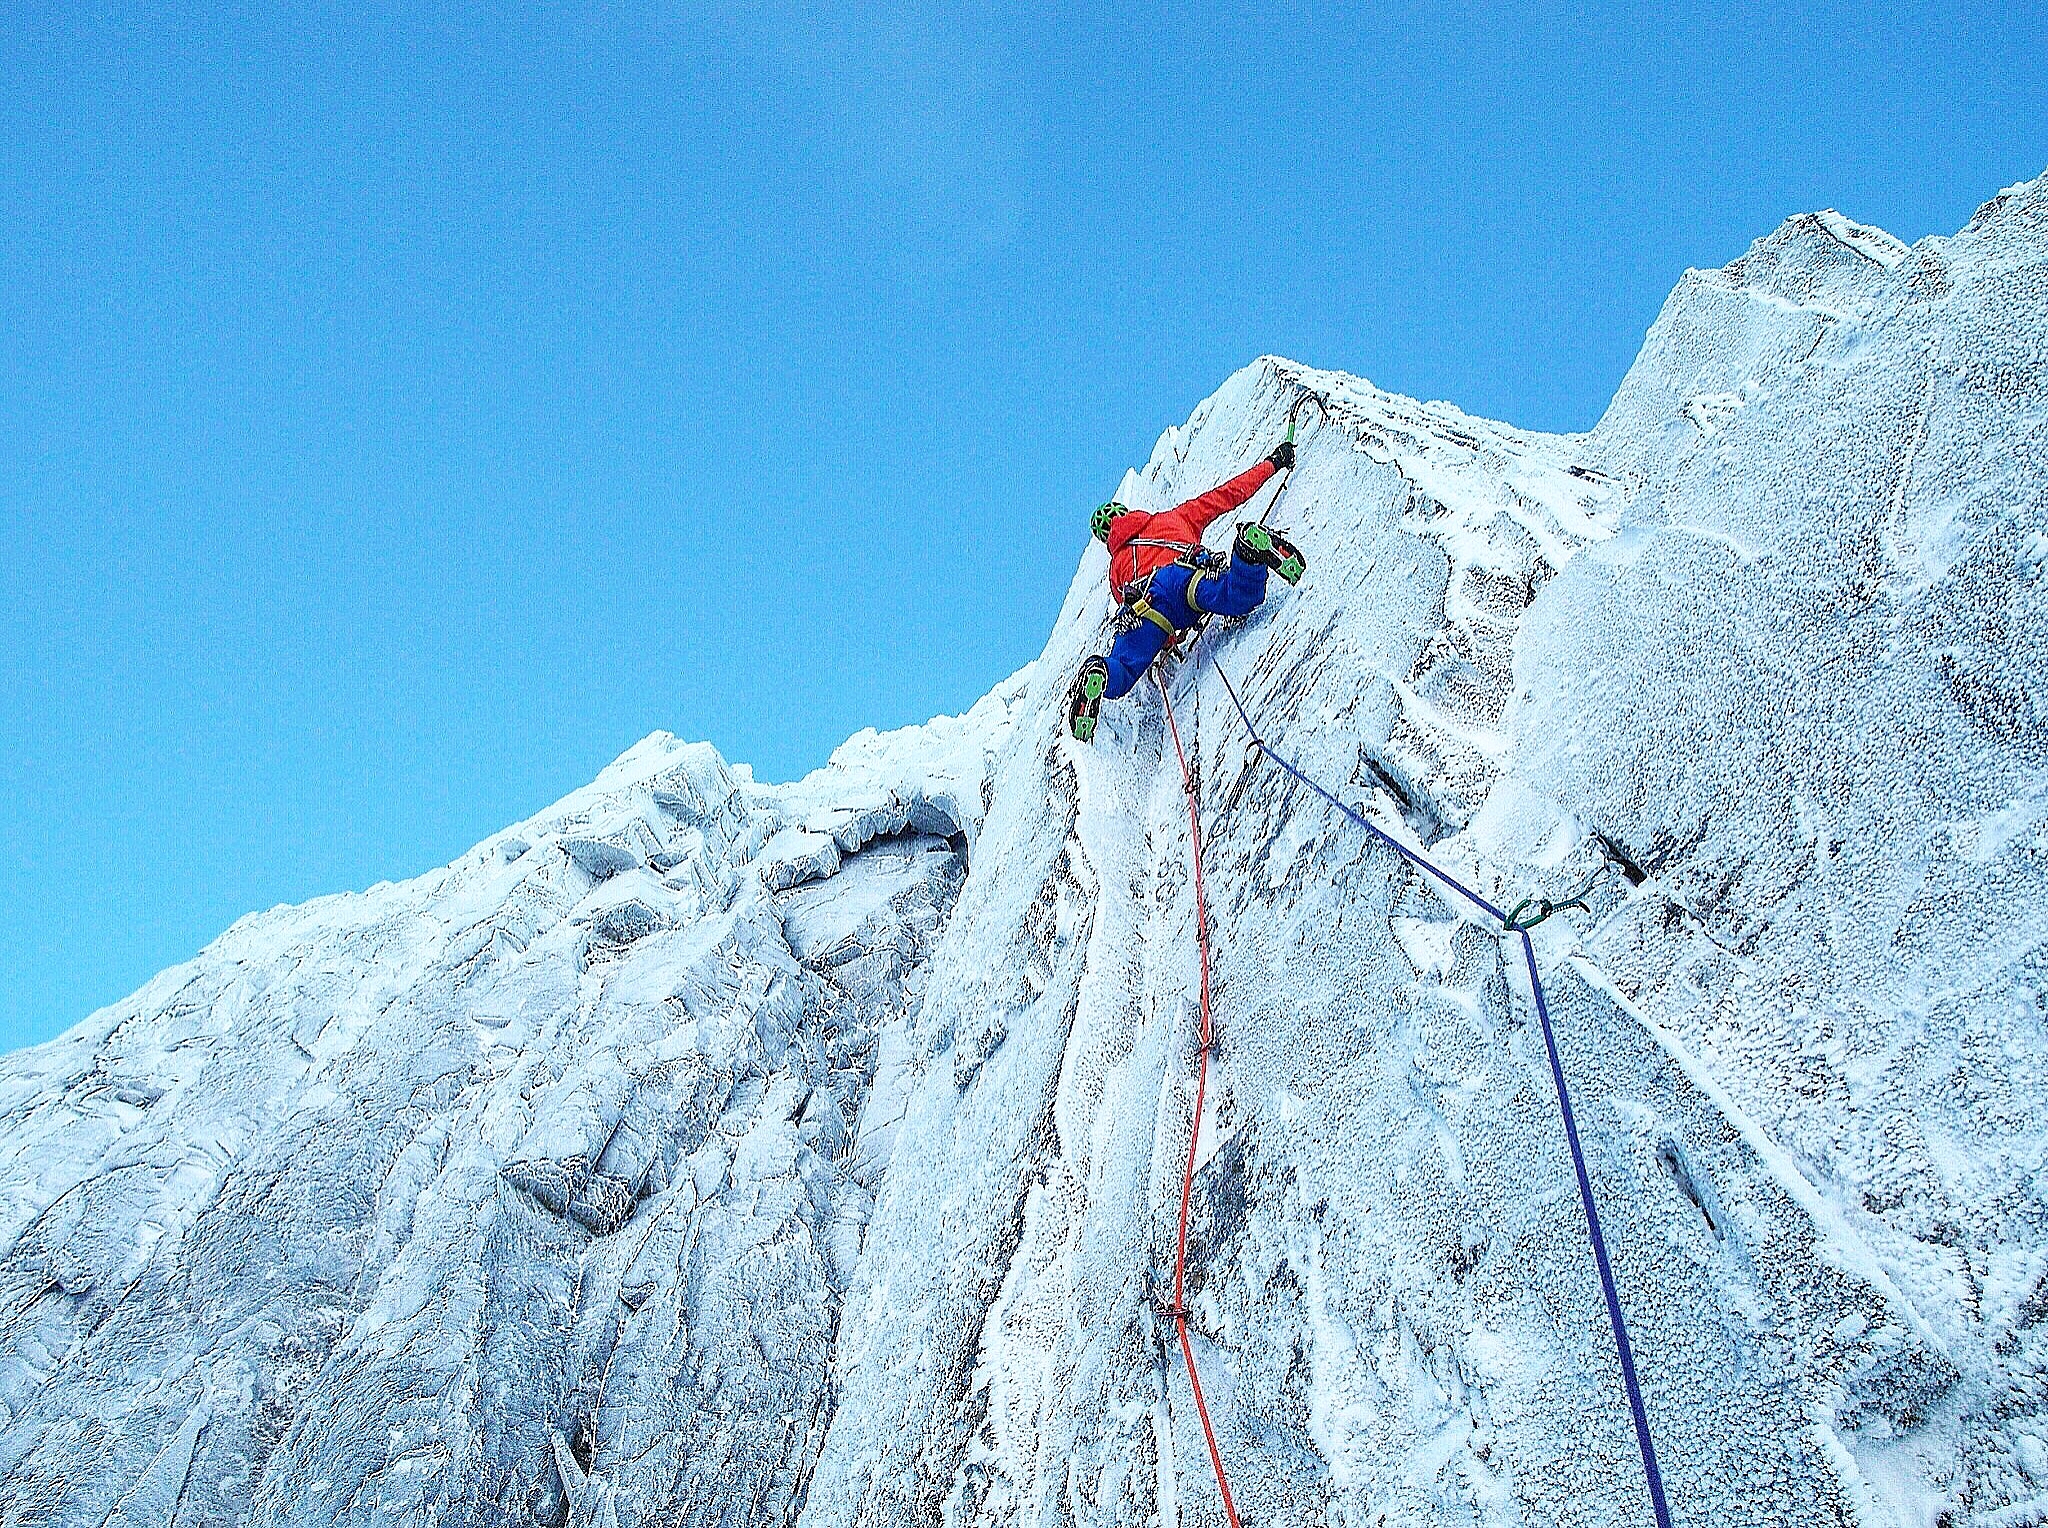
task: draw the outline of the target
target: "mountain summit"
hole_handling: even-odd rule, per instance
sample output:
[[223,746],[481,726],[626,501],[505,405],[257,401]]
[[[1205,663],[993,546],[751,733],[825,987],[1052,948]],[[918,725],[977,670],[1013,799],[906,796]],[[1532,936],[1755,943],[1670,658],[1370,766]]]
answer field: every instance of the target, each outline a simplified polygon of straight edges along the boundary
[[1165,672],[1200,792],[1218,1037],[1195,1119],[1197,952],[1186,801],[1154,688],[1106,708],[1092,748],[1064,736],[1065,691],[1111,618],[1102,548],[1089,544],[1044,655],[961,717],[850,740],[812,777],[781,786],[658,732],[564,801],[419,879],[260,914],[63,1038],[0,1060],[0,1523],[25,1525],[811,1525],[1213,1525],[1223,1513],[1168,1315],[1182,1169],[1194,1144],[1188,1299],[1198,1368],[1240,1511],[1257,1525],[1606,1525],[1650,1518],[1532,996],[1508,940],[1248,746],[1222,679],[1303,772],[1500,904],[1591,888],[1533,936],[1677,1523],[2017,1528],[2048,1515],[2048,380],[2048,177],[2003,192],[1956,235],[1907,246],[1831,212],[1794,218],[1724,270],[1685,274],[1599,426],[1582,436],[1532,434],[1269,357],[1235,374],[1116,491],[1124,505],[1161,509],[1246,467],[1311,392],[1280,520],[1309,554],[1308,577]]

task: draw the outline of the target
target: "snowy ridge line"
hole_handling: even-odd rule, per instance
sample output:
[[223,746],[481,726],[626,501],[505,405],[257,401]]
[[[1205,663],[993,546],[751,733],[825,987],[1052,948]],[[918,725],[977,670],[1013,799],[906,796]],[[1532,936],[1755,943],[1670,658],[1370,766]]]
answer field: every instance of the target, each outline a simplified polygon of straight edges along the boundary
[[[1296,392],[1288,413],[1290,428],[1305,402],[1314,402],[1321,426],[1333,428],[1371,462],[1393,468],[1429,505],[1454,517],[1450,524],[1469,536],[1474,526],[1462,512],[1479,480],[1494,479],[1508,491],[1500,503],[1482,499],[1481,519],[1500,513],[1529,535],[1552,567],[1560,567],[1584,545],[1613,537],[1619,496],[1634,483],[1599,469],[1581,449],[1589,437],[1547,435],[1472,416],[1445,401],[1421,402],[1344,374],[1319,371],[1274,356],[1257,363],[1279,384]],[[1277,492],[1258,521],[1265,523],[1280,496]],[[1298,445],[1304,458],[1310,442],[1305,435]]]
[[[1529,929],[1516,927],[1490,902],[1381,829],[1275,752],[1260,734],[1226,672],[1217,664],[1216,669],[1259,754],[1266,756],[1388,846],[1518,933],[1578,1186],[1588,1236],[1600,1279],[1641,1457],[1647,1489],[1659,1528],[1670,1528],[1670,1516],[1627,1331],[1542,986]],[[1207,1029],[1206,930],[1200,927],[1198,889],[1198,931],[1204,942],[1204,1036]],[[1197,841],[1197,884],[1199,889],[1199,837]]]

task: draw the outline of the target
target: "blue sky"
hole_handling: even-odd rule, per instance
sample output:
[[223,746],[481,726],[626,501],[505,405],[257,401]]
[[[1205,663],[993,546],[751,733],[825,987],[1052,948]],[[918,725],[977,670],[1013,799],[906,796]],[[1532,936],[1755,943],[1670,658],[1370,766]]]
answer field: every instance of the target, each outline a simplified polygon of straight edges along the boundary
[[958,710],[1040,650],[1098,500],[1233,369],[1272,351],[1531,427],[1578,430],[1594,422],[1682,268],[1723,264],[1790,213],[1829,205],[1909,239],[1955,230],[1997,188],[2048,168],[2047,33],[2039,6],[1913,7],[1801,6],[1266,6],[1247,11],[845,6],[389,8],[11,7],[0,23],[0,1047],[47,1038],[199,948],[243,911],[421,872],[580,783],[654,727],[709,741],[775,779],[814,768],[848,732]]

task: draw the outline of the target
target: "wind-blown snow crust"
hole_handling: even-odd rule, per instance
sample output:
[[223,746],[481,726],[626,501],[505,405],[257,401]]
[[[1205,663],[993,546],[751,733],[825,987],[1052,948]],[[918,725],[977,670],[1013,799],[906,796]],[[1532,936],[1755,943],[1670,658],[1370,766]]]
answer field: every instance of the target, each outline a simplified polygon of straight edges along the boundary
[[1061,736],[1064,689],[1110,620],[1099,547],[1085,553],[1045,654],[962,717],[849,741],[817,775],[780,787],[657,733],[567,799],[421,879],[262,914],[56,1042],[0,1060],[0,1522],[11,1524],[1215,1524],[1222,1520],[1179,1359],[1163,1343],[1180,1164],[1198,1133],[1190,1292],[1204,1382],[1247,1523],[1585,1525],[1648,1521],[1647,1502],[1529,995],[1500,938],[1246,748],[1221,672],[1301,767],[1499,901],[1595,883],[1537,942],[1677,1522],[1927,1528],[2048,1523],[2048,1211],[2042,1189],[2048,1038],[2048,180],[2007,190],[1956,236],[1908,246],[1831,212],[1793,219],[1725,270],[1685,275],[1604,419],[1584,437],[1535,435],[1269,357],[1236,374],[1120,486],[1125,503],[1165,506],[1262,456],[1305,388],[1300,464],[1274,516],[1309,552],[1308,578],[1165,674],[1199,760],[1221,1037],[1204,1118],[1191,1119],[1196,967],[1186,817],[1152,690],[1110,707],[1093,749]]

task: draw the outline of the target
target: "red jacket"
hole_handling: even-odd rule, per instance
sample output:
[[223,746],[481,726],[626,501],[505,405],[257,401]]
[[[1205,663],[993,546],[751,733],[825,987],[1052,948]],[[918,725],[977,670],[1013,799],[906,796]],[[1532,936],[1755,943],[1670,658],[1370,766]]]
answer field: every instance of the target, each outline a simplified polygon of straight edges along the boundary
[[[1129,511],[1112,519],[1108,530],[1109,582],[1113,598],[1121,602],[1125,585],[1151,572],[1176,562],[1183,552],[1199,546],[1203,532],[1215,520],[1246,503],[1277,471],[1272,462],[1263,460],[1231,480],[1167,511],[1156,513]],[[1132,545],[1136,539],[1168,545]]]

